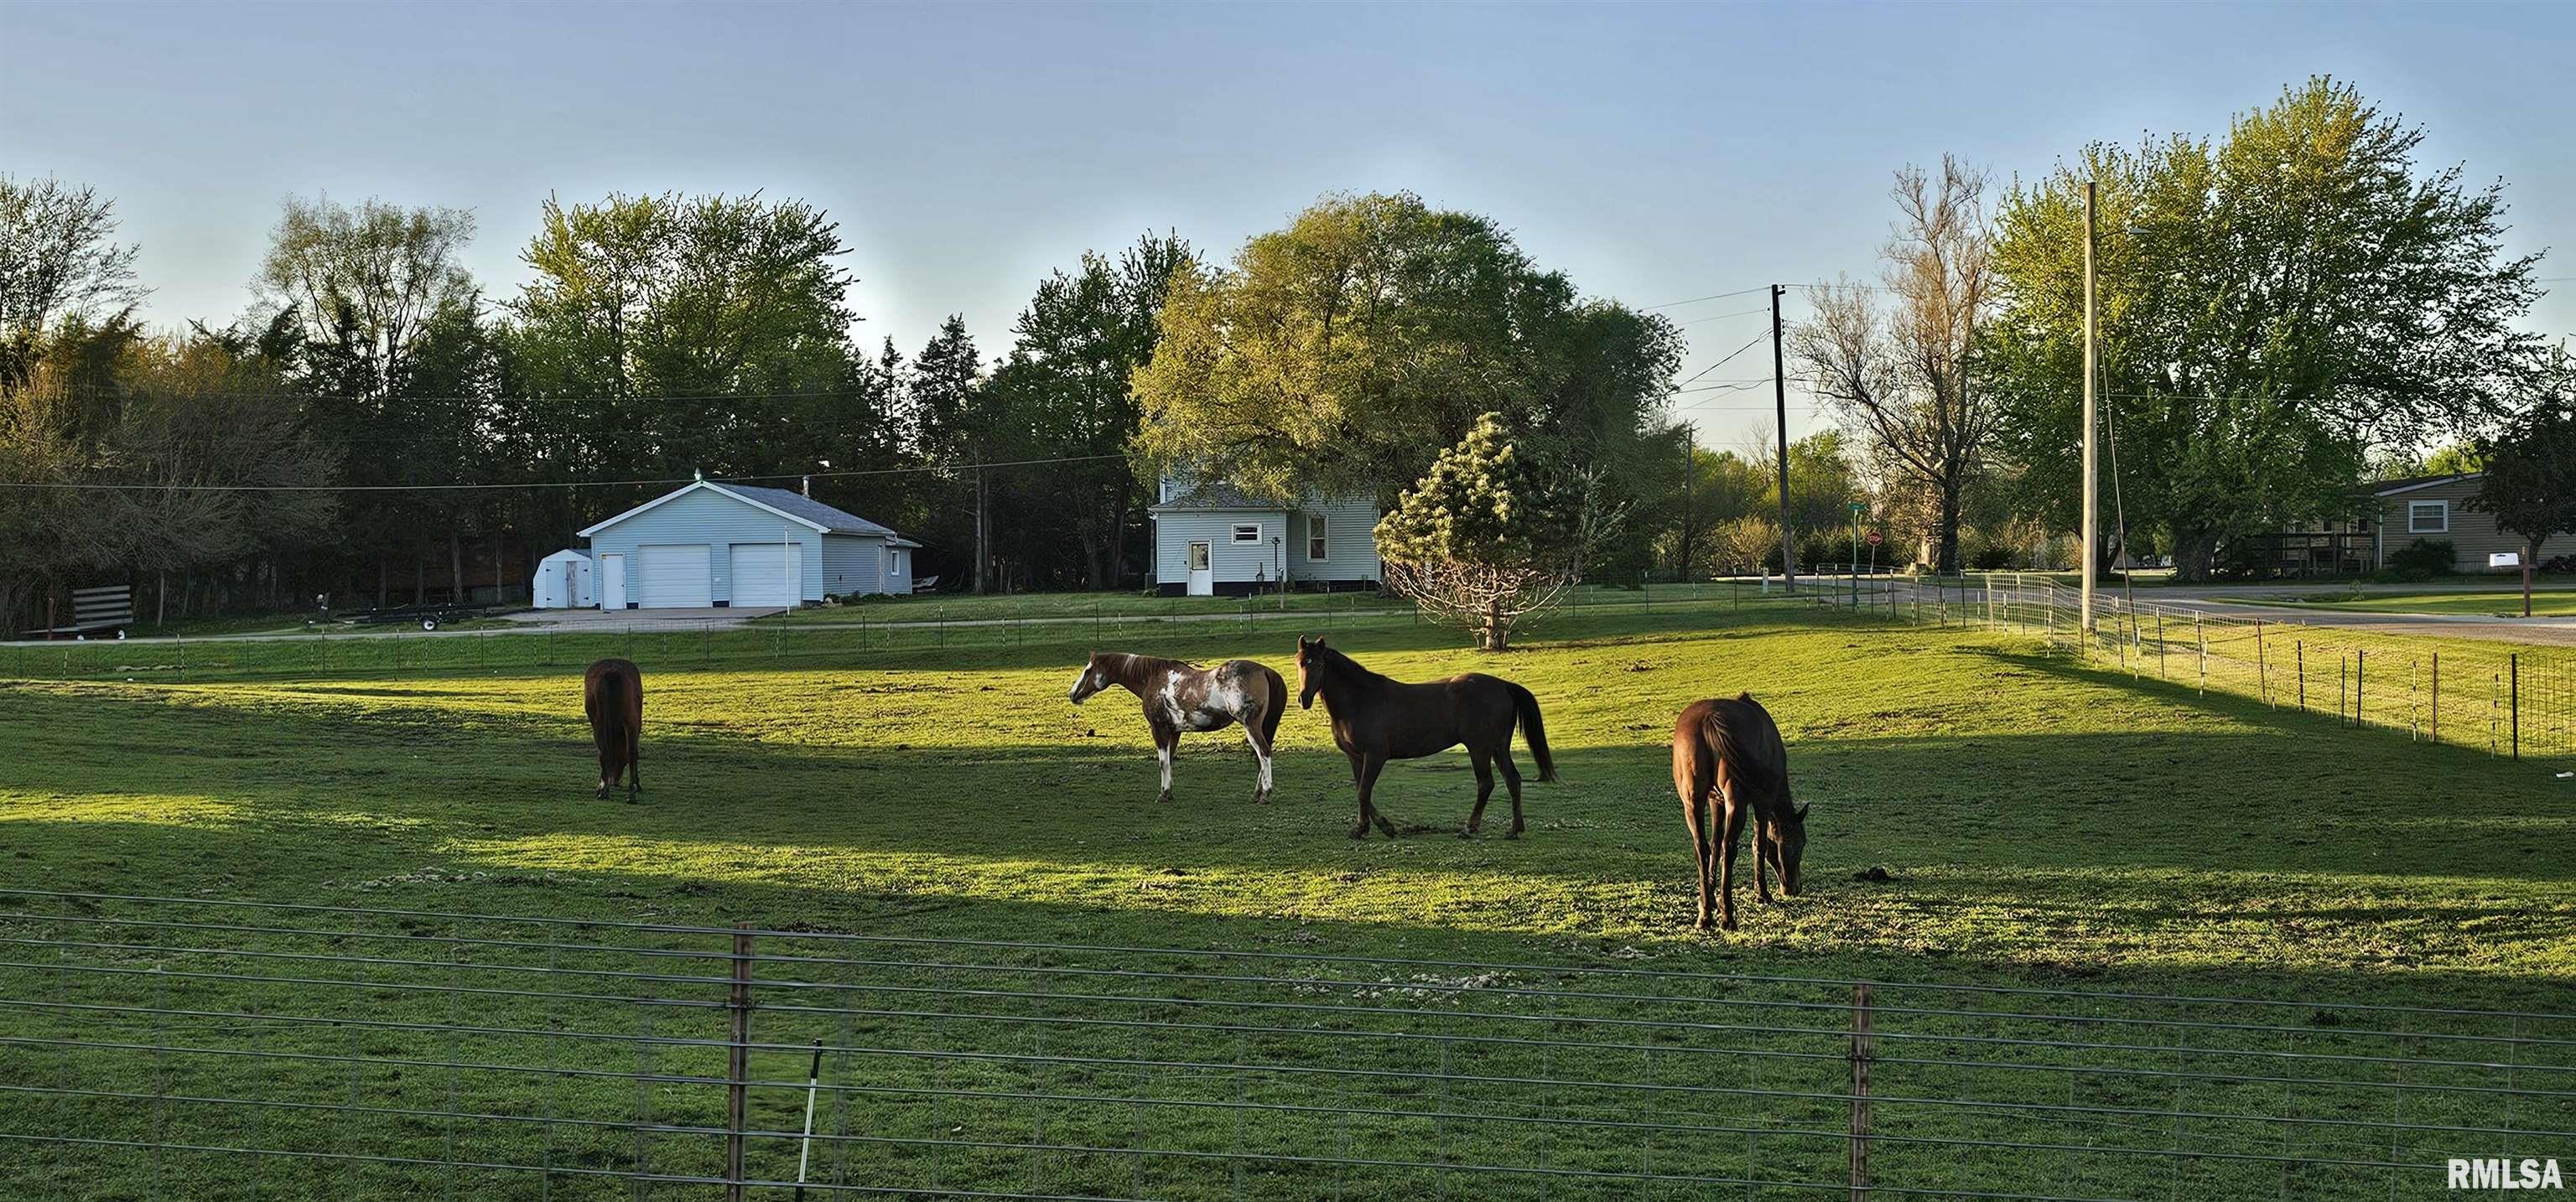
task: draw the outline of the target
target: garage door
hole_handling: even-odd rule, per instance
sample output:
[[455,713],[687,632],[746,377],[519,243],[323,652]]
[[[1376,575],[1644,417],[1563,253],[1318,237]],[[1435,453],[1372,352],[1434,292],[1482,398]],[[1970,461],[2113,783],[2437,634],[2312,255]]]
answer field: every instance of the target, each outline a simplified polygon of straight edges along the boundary
[[709,545],[647,545],[639,548],[641,585],[640,604],[648,608],[705,607],[712,606],[712,592]]
[[736,608],[751,607],[791,607],[797,604],[801,581],[801,546],[793,543],[740,543],[731,545],[732,585],[731,605]]

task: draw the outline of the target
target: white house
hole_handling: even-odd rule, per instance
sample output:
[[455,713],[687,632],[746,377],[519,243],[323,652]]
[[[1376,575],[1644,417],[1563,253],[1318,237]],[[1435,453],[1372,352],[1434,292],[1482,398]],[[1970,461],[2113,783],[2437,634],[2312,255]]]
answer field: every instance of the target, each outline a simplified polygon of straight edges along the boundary
[[1373,535],[1380,513],[1373,493],[1327,497],[1312,494],[1293,509],[1249,496],[1227,484],[1166,477],[1148,513],[1154,527],[1156,590],[1163,595],[1236,596],[1274,589],[1283,578],[1293,586],[1328,589],[1374,586],[1382,577]]
[[702,480],[577,532],[589,541],[600,608],[790,607],[832,595],[911,592],[913,542],[886,527],[791,491]]

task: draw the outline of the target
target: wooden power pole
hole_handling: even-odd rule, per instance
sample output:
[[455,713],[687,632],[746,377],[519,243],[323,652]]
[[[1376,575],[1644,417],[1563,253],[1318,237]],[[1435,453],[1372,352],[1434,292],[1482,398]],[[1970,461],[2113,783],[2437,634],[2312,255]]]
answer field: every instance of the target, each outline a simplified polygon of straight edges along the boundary
[[1791,528],[1785,397],[1785,379],[1781,303],[1784,287],[1775,283],[1770,289],[1772,314],[1772,337],[1774,353],[1779,522],[1782,543],[1784,592],[1795,593],[1795,561],[1794,538]]
[[2083,256],[2084,281],[2082,458],[2080,623],[2082,632],[2089,635],[2095,628],[2098,491],[2095,420],[2096,415],[2097,343],[2095,258],[2097,234],[2096,182],[2088,180],[2084,187],[2085,238]]

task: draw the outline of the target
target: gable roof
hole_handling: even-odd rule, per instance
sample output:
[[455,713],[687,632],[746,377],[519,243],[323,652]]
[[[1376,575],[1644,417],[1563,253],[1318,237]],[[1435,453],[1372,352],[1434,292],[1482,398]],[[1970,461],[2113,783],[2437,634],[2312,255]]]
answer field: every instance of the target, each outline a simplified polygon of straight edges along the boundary
[[790,490],[734,484],[717,485],[719,490],[753,503],[812,523],[829,533],[892,536],[896,533],[891,529]]
[[2368,487],[2372,496],[2389,496],[2444,484],[2476,479],[2482,476],[2484,472],[2468,472],[2397,479],[2375,482]]
[[712,491],[823,533],[830,533],[893,537],[893,530],[787,490],[701,480],[576,532],[576,536],[584,538],[699,490]]
[[1285,510],[1287,506],[1255,496],[1224,480],[1209,480],[1196,483],[1175,495],[1172,500],[1151,506],[1148,510]]

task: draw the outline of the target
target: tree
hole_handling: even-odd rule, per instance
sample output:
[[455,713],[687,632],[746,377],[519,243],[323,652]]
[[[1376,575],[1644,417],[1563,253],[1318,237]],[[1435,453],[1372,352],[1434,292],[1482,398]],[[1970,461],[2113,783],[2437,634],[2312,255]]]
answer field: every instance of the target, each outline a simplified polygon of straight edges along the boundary
[[2002,305],[1977,358],[1999,409],[1998,447],[2019,470],[2030,505],[2061,528],[2071,525],[2078,479],[2082,346],[2083,181],[2097,180],[2104,430],[2129,524],[2160,529],[2184,579],[2208,579],[2221,543],[2322,516],[2347,516],[2372,448],[2474,434],[2510,410],[2533,376],[2538,339],[2515,326],[2537,295],[2533,257],[2504,255],[2502,185],[2469,190],[2459,167],[2419,172],[2414,158],[2424,133],[2370,107],[2352,87],[2319,77],[2236,121],[2221,142],[2177,136],[2126,149],[2097,143],[2037,184],[2015,187],[2000,210],[1993,262]]
[[112,241],[117,225],[113,201],[98,196],[92,187],[68,185],[53,177],[23,182],[0,174],[0,340],[0,390],[21,385],[46,332],[69,319],[92,325],[129,309],[147,293],[133,271],[138,248]]
[[346,370],[331,382],[337,390],[379,399],[392,390],[423,332],[444,312],[474,305],[476,286],[455,258],[475,233],[471,212],[451,208],[408,208],[370,199],[353,208],[321,198],[311,201],[288,198],[256,283],[271,313],[292,311],[311,344],[338,349]]
[[1136,445],[1154,471],[1184,468],[1284,502],[1308,492],[1369,489],[1421,476],[1440,448],[1466,436],[1483,413],[1500,413],[1524,436],[1604,473],[1614,491],[1624,488],[1642,439],[1660,427],[1659,402],[1669,391],[1679,338],[1668,320],[1603,303],[1581,303],[1565,276],[1539,270],[1500,227],[1487,217],[1432,208],[1411,194],[1326,197],[1284,229],[1249,239],[1226,270],[1189,262],[1173,278],[1153,359],[1134,379],[1144,421]]
[[2493,514],[2498,527],[2522,536],[2523,617],[2531,616],[2531,580],[2542,545],[2551,537],[2576,530],[2576,392],[2563,361],[2557,366],[2552,394],[2506,434],[2476,442],[2475,453],[2484,471],[2477,494],[2468,500],[2468,508]]
[[1893,192],[1902,216],[1882,254],[1884,288],[1894,299],[1884,308],[1865,286],[1844,283],[1815,290],[1816,316],[1800,326],[1792,344],[1818,395],[1837,407],[1901,491],[1919,495],[1933,531],[1935,570],[1958,571],[1962,503],[1989,447],[1996,413],[1982,388],[1970,386],[1970,359],[1988,298],[1989,233],[1982,204],[1988,177],[1946,155],[1937,179],[1912,165],[1899,171]]
[[1499,414],[1482,415],[1464,439],[1439,455],[1429,470],[1380,522],[1375,533],[1388,586],[1410,599],[1432,620],[1475,631],[1484,651],[1506,651],[1511,628],[1525,616],[1551,607],[1581,578],[1585,553],[1604,542],[1621,515],[1598,506],[1597,481],[1546,463],[1512,436]]
[[1158,318],[1176,271],[1189,261],[1189,245],[1174,234],[1146,235],[1115,259],[1086,251],[1076,272],[1055,271],[1043,280],[1016,323],[1017,344],[994,378],[998,404],[1019,413],[1031,434],[1034,455],[1087,460],[1049,471],[1042,477],[1048,504],[1039,508],[1068,524],[1086,585],[1095,589],[1115,587],[1126,575],[1136,514],[1147,501],[1147,488],[1125,453],[1138,428],[1140,410],[1133,386],[1137,371],[1151,361],[1160,333]]
[[944,467],[943,475],[955,480],[961,473],[971,499],[973,563],[970,574],[971,589],[979,594],[991,589],[990,518],[992,495],[987,463],[999,458],[1006,432],[972,339],[960,314],[952,314],[912,363],[908,387],[923,458]]

